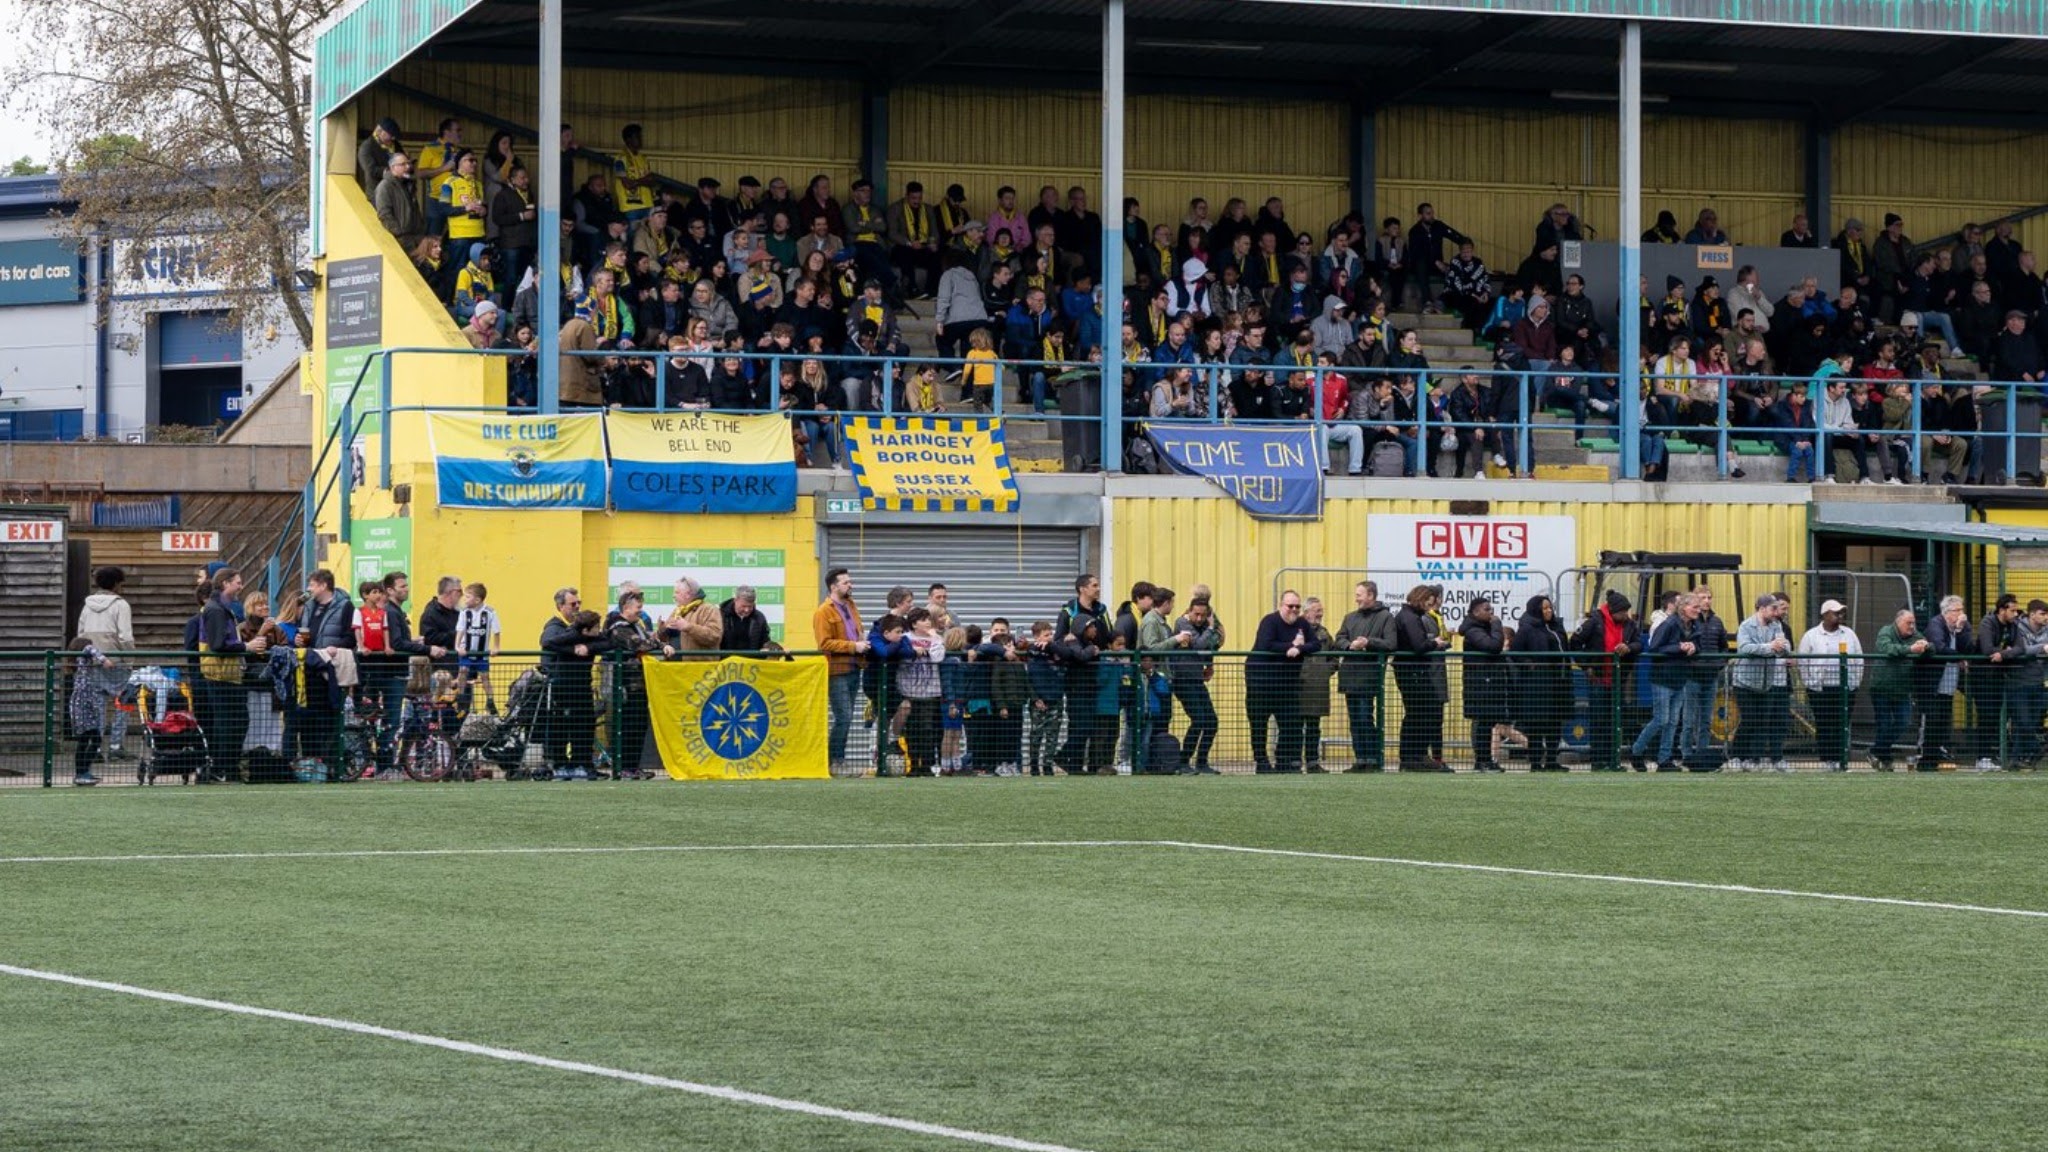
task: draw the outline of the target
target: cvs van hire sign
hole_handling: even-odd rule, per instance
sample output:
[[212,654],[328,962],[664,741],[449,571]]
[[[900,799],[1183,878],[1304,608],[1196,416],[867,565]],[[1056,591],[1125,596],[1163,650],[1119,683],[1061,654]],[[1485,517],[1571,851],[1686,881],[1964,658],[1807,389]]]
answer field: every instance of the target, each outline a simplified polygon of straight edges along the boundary
[[65,522],[61,520],[0,520],[0,545],[38,545],[62,543],[65,539]]
[[[1471,603],[1482,596],[1491,601],[1511,632],[1530,596],[1553,593],[1552,580],[1577,565],[1576,519],[1569,516],[1468,516],[1371,514],[1367,518],[1367,573],[1378,582],[1381,601],[1397,605],[1408,589],[1419,583],[1441,584],[1445,593],[1441,610],[1448,628],[1455,630]],[[1558,603],[1559,618],[1570,619],[1571,604]]]

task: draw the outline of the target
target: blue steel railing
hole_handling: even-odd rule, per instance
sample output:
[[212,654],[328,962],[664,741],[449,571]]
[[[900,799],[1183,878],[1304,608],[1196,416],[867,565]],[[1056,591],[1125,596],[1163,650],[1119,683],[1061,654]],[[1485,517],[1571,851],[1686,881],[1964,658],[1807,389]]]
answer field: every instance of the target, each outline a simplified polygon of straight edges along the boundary
[[[1406,368],[1143,360],[1123,363],[1147,398],[1144,422],[1293,427],[1304,421],[1237,417],[1227,405],[1229,382],[1242,372],[1269,373],[1276,395],[1296,371],[1309,374],[1309,422],[1319,445],[1328,444],[1328,426],[1394,427],[1411,440],[1407,461],[1414,468],[1444,451],[1431,449],[1431,434],[1483,431],[1494,435],[1513,434],[1517,471],[1531,469],[1535,435],[1569,431],[1576,441],[1605,425],[1616,439],[1711,436],[1717,476],[1732,474],[1737,440],[1785,446],[1810,438],[1816,471],[1824,472],[1831,441],[1846,435],[1907,439],[1909,475],[1916,479],[1925,471],[1921,395],[1928,381],[1904,381],[1911,391],[1905,426],[1891,429],[1829,429],[1820,425],[1825,382],[1807,377],[1713,376],[1716,414],[1712,424],[1652,420],[1657,376],[1645,371],[1646,405],[1619,404],[1620,374],[1559,366],[1525,369],[1441,367]],[[1100,458],[1112,467],[1122,459],[1123,443],[1108,443],[1110,409],[1122,410],[1124,389],[1098,394],[1098,413],[1001,411],[1004,389],[1043,373],[1046,400],[1055,402],[1059,376],[1076,373],[1100,373],[1096,362],[850,354],[750,349],[735,353],[630,349],[564,353],[581,359],[651,359],[655,408],[628,411],[703,411],[724,414],[783,413],[799,421],[865,413],[904,414],[899,395],[911,374],[929,367],[939,374],[936,389],[956,388],[969,365],[995,366],[994,405],[1006,418],[1096,424],[1104,434]],[[491,405],[395,405],[392,366],[398,356],[484,356],[513,360],[533,355],[524,349],[382,348],[364,361],[324,439],[301,498],[302,570],[312,570],[317,520],[330,498],[353,488],[353,447],[371,418],[387,430],[394,415],[433,412],[517,413],[529,409]],[[871,409],[785,410],[779,401],[745,409],[671,405],[672,362],[686,359],[715,362],[730,357],[753,367],[756,385],[776,397],[783,367],[817,360],[834,387],[851,378],[866,378],[877,394]],[[1739,380],[1784,389],[1795,383],[1809,385],[1815,428],[1732,426],[1729,383]],[[1970,474],[1997,472],[2012,483],[2021,439],[2042,440],[2041,427],[2019,427],[2023,387],[1992,385],[2002,391],[2003,431],[1941,430],[1968,443]],[[1375,419],[1326,417],[1321,398],[1331,375],[1349,381],[1391,379],[1414,407],[1407,419]],[[1442,402],[1467,377],[1520,381],[1513,416],[1455,419],[1435,411],[1430,385],[1445,386]],[[1202,398],[1200,414],[1149,416],[1151,384],[1180,368],[1191,368]],[[1598,386],[1616,401],[1611,411],[1561,425],[1539,420],[1557,406],[1543,402],[1554,379],[1573,380],[1572,390],[1592,399]],[[287,528],[265,567],[273,591],[280,583]],[[376,487],[391,487],[392,458],[380,451]],[[1641,425],[1630,432],[1619,425],[1628,411],[1642,412]],[[364,406],[362,391],[375,371],[375,405]],[[338,504],[342,538],[348,534],[349,500]],[[1988,470],[1982,461],[1995,452],[2009,467]],[[1881,381],[1835,376],[1863,389]],[[1947,387],[1971,387],[1975,381],[1942,381]],[[1684,388],[1700,377],[1673,377]]]

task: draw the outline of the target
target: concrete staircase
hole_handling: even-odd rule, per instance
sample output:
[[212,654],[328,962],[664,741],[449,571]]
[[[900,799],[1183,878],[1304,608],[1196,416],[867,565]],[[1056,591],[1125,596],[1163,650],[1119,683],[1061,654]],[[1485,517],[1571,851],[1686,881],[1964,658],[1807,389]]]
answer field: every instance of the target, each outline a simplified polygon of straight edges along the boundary
[[[1013,372],[1004,372],[996,399],[1003,417],[1006,447],[1013,469],[1017,471],[1054,472],[1063,470],[1059,422],[1032,418],[1028,406],[1014,403],[1018,387]],[[929,303],[924,303],[921,311],[911,310],[900,311],[897,316],[900,331],[912,356],[935,357],[937,353]],[[942,381],[938,394],[947,413],[974,415],[971,406],[958,402],[958,382]]]

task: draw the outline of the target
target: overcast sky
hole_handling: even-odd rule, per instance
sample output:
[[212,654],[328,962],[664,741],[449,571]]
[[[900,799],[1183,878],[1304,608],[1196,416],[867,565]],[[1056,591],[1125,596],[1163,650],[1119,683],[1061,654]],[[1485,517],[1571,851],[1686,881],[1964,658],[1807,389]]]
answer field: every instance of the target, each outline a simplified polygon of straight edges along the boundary
[[[10,101],[7,93],[0,92],[0,167],[24,155],[29,155],[39,163],[47,164],[50,159],[50,145],[43,135],[41,124],[32,121],[27,110]],[[0,19],[0,74],[16,66],[21,49],[21,37],[15,33],[14,18]]]

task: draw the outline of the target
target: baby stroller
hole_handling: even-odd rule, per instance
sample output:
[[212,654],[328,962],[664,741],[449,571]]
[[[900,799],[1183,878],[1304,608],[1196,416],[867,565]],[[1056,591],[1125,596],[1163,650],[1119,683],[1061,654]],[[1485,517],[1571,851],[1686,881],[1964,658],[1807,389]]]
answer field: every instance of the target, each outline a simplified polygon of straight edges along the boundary
[[[204,732],[191,709],[188,689],[182,683],[173,682],[165,687],[139,686],[135,703],[144,733],[145,748],[139,771],[140,783],[146,786],[154,784],[160,776],[179,776],[186,782],[218,782],[223,778],[214,771]],[[159,691],[173,695],[160,714],[152,696]]]
[[484,769],[495,767],[507,780],[522,779],[530,775],[524,765],[534,726],[547,700],[548,677],[537,669],[528,669],[516,679],[507,696],[505,712],[497,716],[473,713],[463,721],[457,737],[457,760],[468,779],[480,778]]

